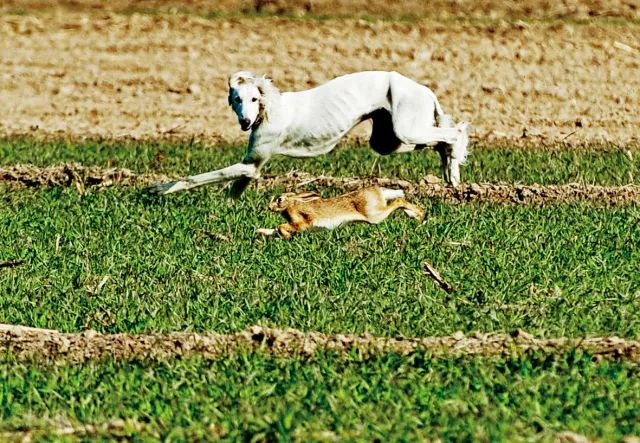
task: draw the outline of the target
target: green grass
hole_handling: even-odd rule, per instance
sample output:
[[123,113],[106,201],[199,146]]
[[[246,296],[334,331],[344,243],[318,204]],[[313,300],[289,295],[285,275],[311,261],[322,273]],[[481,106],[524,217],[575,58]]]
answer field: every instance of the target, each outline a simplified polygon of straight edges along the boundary
[[71,366],[53,366],[4,360],[0,367],[0,430],[35,429],[41,437],[51,430],[53,420],[82,424],[100,424],[116,419],[125,419],[144,424],[147,435],[136,435],[143,441],[156,432],[157,438],[178,441],[213,438],[212,431],[229,441],[328,441],[337,435],[344,441],[415,441],[426,438],[440,438],[446,441],[509,441],[531,439],[550,441],[558,432],[571,431],[607,441],[615,441],[626,435],[640,434],[640,371],[637,364],[617,362],[594,363],[589,355],[570,353],[557,356],[536,354],[511,358],[433,359],[421,354],[405,357],[386,355],[362,362],[357,355],[342,357],[321,353],[312,361],[294,359],[280,360],[256,354],[241,355],[213,361],[191,359],[156,363],[140,362],[118,363],[110,362]]
[[[10,140],[0,140],[0,165],[23,163],[49,165],[72,161],[90,165],[126,167],[138,172],[154,171],[182,175],[198,173],[229,165],[241,160],[245,146],[230,146],[212,147],[198,143],[178,142],[111,142],[89,141],[76,143],[67,141],[42,141],[26,139]],[[462,168],[462,179],[467,182],[496,181],[548,184],[574,182],[605,185],[623,185],[637,182],[640,175],[640,156],[636,154],[629,158],[624,147],[594,145],[583,149],[565,149],[543,150],[477,145],[473,149],[467,165]],[[321,173],[338,176],[360,176],[379,175],[417,180],[427,174],[439,174],[439,158],[437,154],[428,150],[421,152],[388,156],[380,156],[368,147],[350,148],[343,145],[330,154],[311,159],[289,159],[279,156],[267,163],[264,174],[279,174],[294,170],[317,174]],[[379,172],[374,162],[379,159]],[[160,151],[165,156],[159,161]]]
[[[236,205],[224,199],[221,189],[210,188],[163,198],[152,197],[132,188],[115,188],[79,195],[74,189],[0,190],[0,261],[18,257],[27,261],[23,266],[0,270],[0,321],[73,331],[91,327],[102,331],[241,330],[252,323],[330,332],[370,332],[376,334],[422,336],[474,330],[494,331],[521,328],[544,335],[617,334],[640,337],[640,280],[638,274],[640,259],[640,206],[604,208],[581,204],[544,207],[527,206],[451,205],[423,199],[429,219],[422,226],[399,212],[381,225],[349,225],[336,230],[301,234],[292,241],[255,239],[254,229],[278,225],[281,218],[265,209],[271,192],[250,191]],[[450,295],[440,290],[420,269],[424,259],[436,266],[457,291]],[[105,275],[110,278],[97,294],[92,292]]]
[[[23,259],[25,263],[14,268],[0,268],[0,321],[70,331],[93,328],[103,332],[141,332],[185,330],[234,332],[254,324],[338,333],[421,336],[466,332],[522,329],[544,336],[617,335],[640,338],[640,206],[573,204],[551,206],[451,205],[435,200],[415,199],[427,209],[428,219],[422,226],[398,213],[379,226],[351,225],[333,231],[306,233],[289,242],[254,238],[255,228],[275,226],[281,219],[265,209],[269,198],[283,189],[248,190],[241,200],[231,204],[217,186],[159,198],[132,187],[116,187],[79,194],[74,188],[18,189],[0,186],[0,260]],[[341,357],[320,352],[314,360],[278,359],[257,354],[229,356],[211,362],[195,358],[165,362],[109,362],[56,366],[36,362],[18,363],[8,354],[0,358],[0,431],[32,430],[35,440],[75,440],[50,433],[54,423],[99,424],[121,418],[143,424],[138,436],[130,429],[117,432],[138,440],[158,439],[176,441],[206,440],[220,434],[228,441],[305,441],[339,439],[351,441],[415,441],[419,438],[440,438],[446,441],[552,440],[558,432],[571,431],[609,442],[640,431],[640,376],[637,363],[597,362],[579,352],[554,355],[530,354],[505,358],[432,358],[422,354],[405,357],[386,355],[363,361],[355,352]],[[69,161],[181,175],[209,170],[238,160],[243,148],[151,142],[136,143],[0,140],[0,165],[23,163],[50,165]],[[463,172],[464,180],[557,183],[577,181],[607,185],[634,183],[640,168],[638,155],[626,156],[624,147],[596,146],[581,150],[502,149],[478,145]],[[339,176],[370,175],[376,154],[366,148],[340,149],[330,155],[310,160],[275,159],[265,172],[270,175],[295,170]],[[427,152],[380,158],[381,174],[415,180],[428,173],[437,173],[437,155]],[[428,259],[457,290],[447,295],[422,273],[421,264]]]

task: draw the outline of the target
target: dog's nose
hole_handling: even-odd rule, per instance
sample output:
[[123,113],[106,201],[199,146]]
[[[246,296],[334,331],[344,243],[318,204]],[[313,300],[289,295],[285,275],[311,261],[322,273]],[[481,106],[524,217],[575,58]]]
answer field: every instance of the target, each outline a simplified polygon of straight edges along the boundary
[[248,128],[250,124],[250,119],[244,118],[240,120],[240,125],[241,123],[242,128]]

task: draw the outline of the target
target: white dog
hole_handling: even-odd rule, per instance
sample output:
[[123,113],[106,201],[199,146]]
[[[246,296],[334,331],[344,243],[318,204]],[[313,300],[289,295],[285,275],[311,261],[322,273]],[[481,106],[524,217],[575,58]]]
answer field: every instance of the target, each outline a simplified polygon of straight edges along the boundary
[[266,77],[256,77],[245,70],[229,76],[229,104],[237,115],[242,131],[251,130],[246,154],[241,162],[225,168],[189,177],[179,181],[154,185],[151,192],[166,194],[206,184],[236,180],[230,191],[230,197],[238,197],[253,179],[259,177],[262,166],[273,156],[277,154],[293,157],[314,157],[331,151],[342,137],[363,120],[371,119],[373,123],[370,145],[380,154],[406,152],[432,145],[441,155],[443,178],[456,187],[460,182],[459,165],[465,162],[468,150],[468,124],[462,123],[453,128],[451,117],[444,114],[433,92],[428,88],[396,72],[375,71],[355,73],[336,78],[318,87],[306,91],[280,93]]

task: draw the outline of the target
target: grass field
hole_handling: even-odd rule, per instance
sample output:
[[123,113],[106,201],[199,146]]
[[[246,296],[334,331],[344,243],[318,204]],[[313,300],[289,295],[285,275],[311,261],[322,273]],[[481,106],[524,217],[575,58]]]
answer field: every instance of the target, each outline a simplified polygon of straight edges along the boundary
[[[522,329],[539,336],[616,335],[640,338],[640,249],[640,208],[637,204],[610,206],[601,201],[554,205],[448,204],[437,199],[413,198],[427,209],[426,223],[420,224],[398,213],[379,226],[352,225],[333,231],[302,234],[290,242],[255,238],[255,228],[275,226],[280,218],[266,209],[267,201],[284,188],[250,189],[238,203],[227,202],[220,186],[158,198],[137,187],[88,188],[81,195],[75,187],[19,188],[0,185],[0,260],[23,259],[24,265],[0,270],[0,322],[75,331],[91,328],[104,332],[164,332],[180,330],[235,332],[254,324],[333,333],[370,333],[383,336],[423,336]],[[0,428],[7,438],[30,437],[56,440],[124,436],[141,439],[312,440],[412,440],[431,437],[447,440],[553,440],[567,430],[606,441],[640,433],[638,364],[630,361],[598,361],[580,352],[551,354],[533,353],[509,357],[432,358],[428,353],[406,357],[390,354],[364,359],[355,354],[320,353],[312,360],[249,354],[208,361],[196,357],[169,361],[109,361],[78,365],[15,361],[6,353],[0,364]],[[178,175],[209,170],[238,159],[243,149],[176,142],[75,142],[11,139],[0,142],[0,167],[24,163],[44,166],[72,162]],[[635,183],[640,171],[637,156],[622,147],[596,145],[579,149],[509,149],[478,145],[463,172],[464,180],[544,184],[578,182],[617,186]],[[386,176],[417,180],[427,174],[437,174],[437,156],[431,152],[378,159],[368,148],[343,149],[314,160],[275,160],[265,173],[277,174],[295,170],[335,176]],[[422,261],[431,262],[457,290],[448,295],[423,274]],[[332,195],[340,191],[329,187],[321,192]]]
[[140,440],[151,438],[181,441],[224,439],[230,441],[317,441],[350,440],[415,441],[427,438],[439,438],[449,441],[514,441],[529,440],[554,441],[560,433],[573,430],[610,442],[640,431],[640,376],[637,365],[627,363],[593,362],[589,356],[580,354],[544,355],[535,354],[503,359],[487,358],[435,360],[423,354],[406,357],[387,355],[364,362],[356,356],[320,354],[312,361],[294,359],[280,360],[254,354],[241,355],[214,361],[195,359],[155,363],[140,362],[91,364],[80,366],[61,366],[0,362],[0,431],[10,429],[30,429],[33,437],[52,436],[55,429],[75,429],[76,436],[106,437],[127,436]]
[[[0,5],[0,246],[0,441],[325,441],[447,441],[638,442],[640,438],[640,142],[638,137],[640,98],[640,10],[632,1],[378,0],[161,0],[4,0]],[[244,68],[271,77],[280,91],[300,91],[347,73],[374,69],[398,71],[432,89],[448,114],[473,126],[471,156],[462,170],[463,185],[455,190],[439,182],[438,155],[429,151],[381,158],[366,146],[366,122],[330,154],[309,160],[272,159],[238,202],[227,201],[223,185],[160,197],[145,192],[146,185],[224,167],[243,158],[243,137],[228,106],[228,75]],[[255,228],[275,227],[282,219],[266,209],[271,198],[288,189],[314,190],[331,197],[368,183],[405,189],[408,199],[425,207],[427,216],[421,224],[398,212],[380,225],[349,225],[333,231],[307,232],[288,240],[256,238]],[[455,289],[447,293],[424,271],[426,261]]]
[[[640,209],[632,206],[613,209],[594,208],[588,204],[547,207],[453,206],[424,200],[429,216],[424,226],[398,214],[378,228],[364,225],[301,236],[291,243],[255,239],[255,228],[279,224],[277,216],[264,210],[269,195],[254,192],[236,206],[224,201],[220,192],[209,190],[157,201],[134,190],[106,190],[79,196],[75,189],[1,192],[0,227],[5,238],[0,249],[2,258],[18,257],[28,264],[2,272],[0,290],[7,295],[0,302],[4,321],[72,331],[89,327],[103,331],[236,330],[256,322],[331,332],[371,332],[377,334],[430,335],[463,331],[523,328],[535,333],[557,335],[618,332],[626,336],[639,336],[640,281],[637,276]],[[459,291],[448,296],[423,275],[421,264],[426,259],[437,267]],[[109,279],[98,293],[91,294],[106,275]]]

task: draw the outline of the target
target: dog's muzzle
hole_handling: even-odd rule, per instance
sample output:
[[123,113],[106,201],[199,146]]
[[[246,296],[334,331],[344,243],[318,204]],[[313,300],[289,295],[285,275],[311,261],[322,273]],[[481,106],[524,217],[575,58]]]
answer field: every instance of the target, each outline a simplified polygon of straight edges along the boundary
[[247,131],[251,126],[251,121],[248,119],[244,118],[239,121],[241,128],[243,131]]

